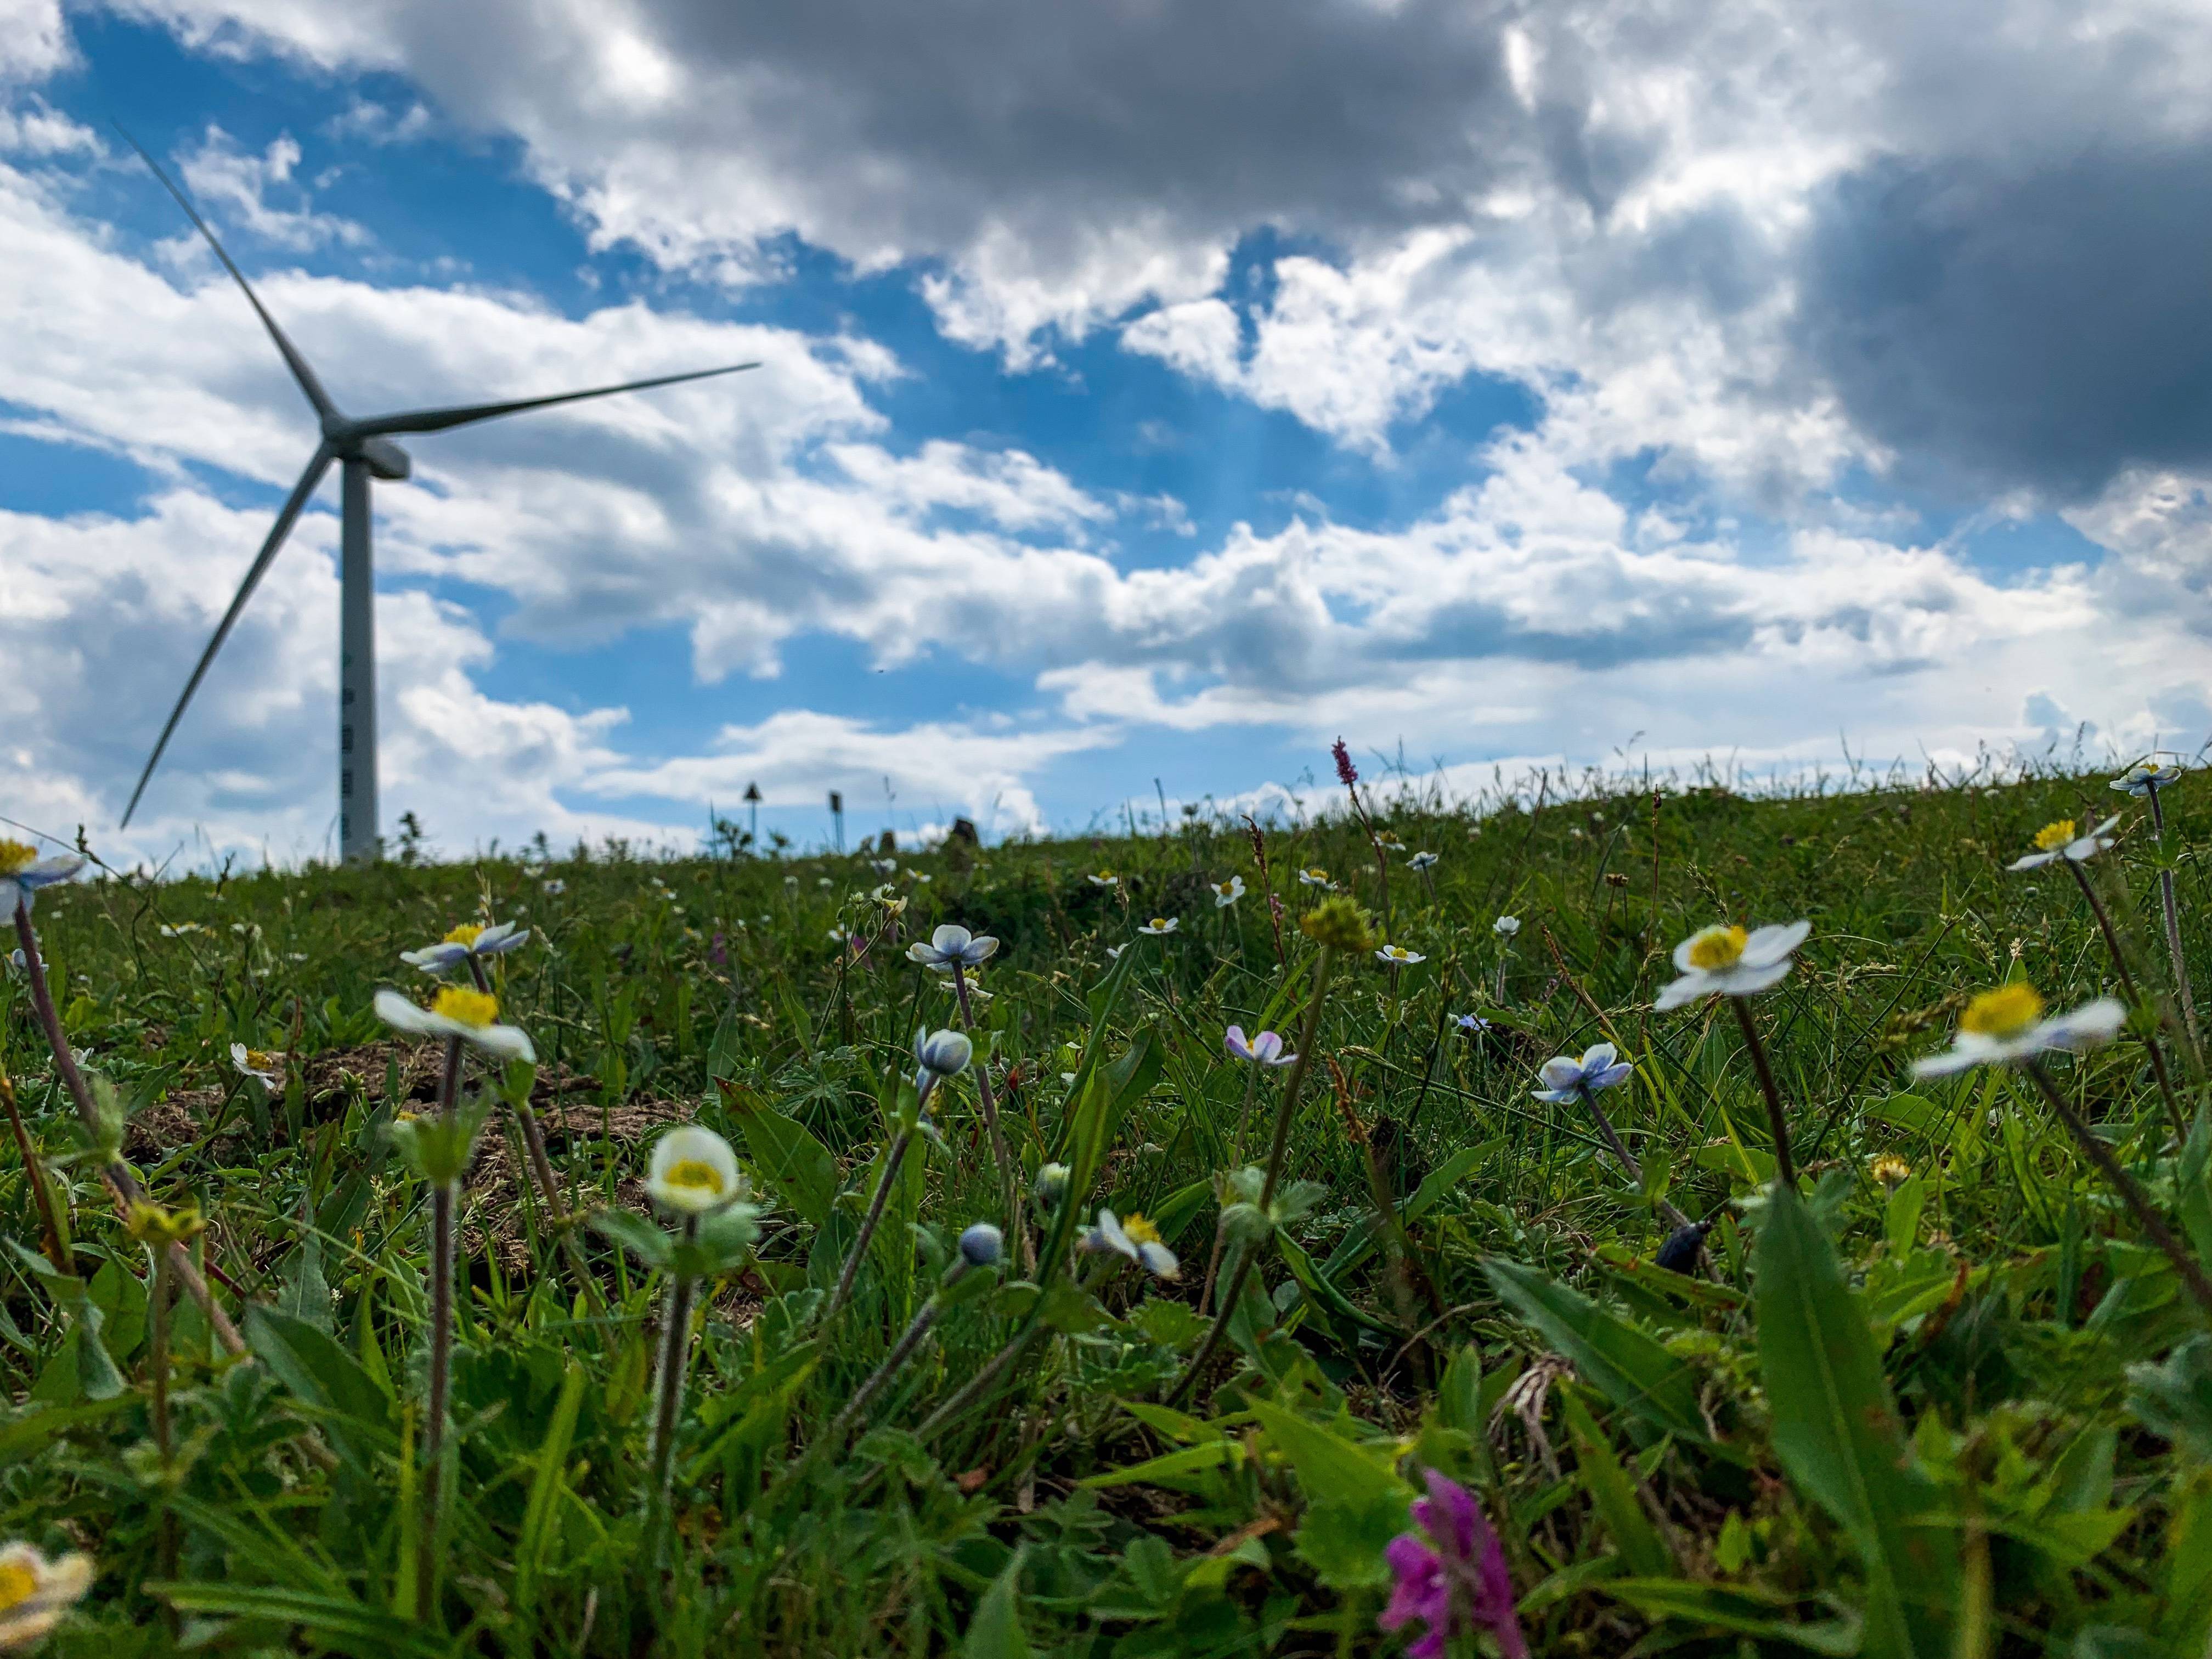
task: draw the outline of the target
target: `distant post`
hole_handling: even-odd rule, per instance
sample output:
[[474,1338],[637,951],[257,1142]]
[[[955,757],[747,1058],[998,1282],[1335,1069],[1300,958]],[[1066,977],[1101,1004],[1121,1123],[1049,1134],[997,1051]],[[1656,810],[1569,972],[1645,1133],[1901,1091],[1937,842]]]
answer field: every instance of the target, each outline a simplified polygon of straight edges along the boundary
[[758,819],[759,804],[763,797],[756,781],[750,781],[743,799],[748,803],[750,811],[750,836],[751,846],[757,850],[758,846]]
[[841,792],[830,790],[828,798],[829,809],[832,817],[836,850],[841,856],[845,851],[843,827],[843,804]]

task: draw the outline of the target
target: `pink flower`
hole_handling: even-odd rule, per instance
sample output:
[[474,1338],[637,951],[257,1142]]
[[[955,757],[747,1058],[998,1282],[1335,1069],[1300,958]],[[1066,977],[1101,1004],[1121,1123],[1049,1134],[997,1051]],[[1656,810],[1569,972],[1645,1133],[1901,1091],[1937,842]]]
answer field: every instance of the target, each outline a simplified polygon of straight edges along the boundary
[[1331,746],[1340,782],[1349,787],[1358,781],[1358,773],[1351,758],[1346,741],[1340,737]]
[[1482,1627],[1490,1630],[1506,1659],[1526,1659],[1528,1651],[1516,1613],[1513,1589],[1500,1544],[1469,1492],[1433,1469],[1424,1471],[1430,1497],[1414,1501],[1412,1512],[1419,1529],[1393,1538],[1385,1553],[1395,1581],[1392,1598],[1377,1623],[1391,1632],[1418,1619],[1428,1627],[1407,1650],[1408,1659],[1442,1659],[1449,1638]]
[[1279,1067],[1290,1065],[1297,1059],[1296,1054],[1283,1053],[1283,1037],[1271,1030],[1261,1031],[1248,1042],[1241,1026],[1232,1025],[1226,1029],[1224,1046],[1231,1056],[1264,1066]]

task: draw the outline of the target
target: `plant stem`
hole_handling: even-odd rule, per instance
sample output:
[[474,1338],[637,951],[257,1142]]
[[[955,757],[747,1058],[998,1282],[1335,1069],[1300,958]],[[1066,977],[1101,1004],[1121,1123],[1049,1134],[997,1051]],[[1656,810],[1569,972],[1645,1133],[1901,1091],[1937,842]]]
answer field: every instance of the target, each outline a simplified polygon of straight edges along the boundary
[[[1257,1206],[1264,1217],[1269,1212],[1280,1180],[1291,1128],[1304,1079],[1310,1069],[1329,979],[1333,951],[1324,945],[1316,959],[1313,988],[1299,1048],[1279,1106],[1264,1182]],[[1221,1342],[1259,1252],[1255,1245],[1242,1249],[1224,1291],[1221,1304],[1206,1336],[1168,1395],[1165,1402],[1172,1407],[1188,1393]]]
[[[27,902],[19,897],[13,917],[23,952],[33,1003],[52,1054],[56,1068],[88,1135],[97,1146],[103,1137],[99,1112],[70,1048],[51,994]],[[246,1346],[228,1315],[215,1300],[204,1277],[180,1243],[166,1246],[171,1267],[179,1281],[203,1310],[216,1336],[229,1354],[244,1355]],[[127,1215],[132,1204],[144,1197],[142,1187],[118,1155],[108,1158],[101,1170],[118,1210]]]
[[[1632,1182],[1640,1192],[1645,1184],[1639,1163],[1629,1151],[1607,1115],[1599,1105],[1593,1092],[1586,1084],[1578,1087],[1577,1092],[1617,1161]],[[1676,1227],[1688,1224],[1689,1218],[1669,1200],[1662,1200],[1660,1206]]]
[[1733,1007],[1766,1102],[1774,1145],[1778,1179],[1793,1192],[1796,1188],[1796,1176],[1784,1105],[1746,998],[1732,995],[1726,997]]
[[[672,1494],[674,1441],[687,1373],[696,1280],[689,1275],[672,1275],[664,1314],[665,1325],[659,1363],[656,1408],[649,1454],[650,1468],[648,1539],[652,1565],[659,1565]],[[684,1240],[686,1247],[696,1243],[699,1223],[696,1215],[685,1218]]]
[[[914,1316],[908,1328],[885,1358],[861,1385],[833,1423],[823,1443],[833,1447],[840,1443],[878,1392],[903,1367],[935,1322],[943,1307],[942,1293],[932,1295]],[[957,1262],[943,1281],[946,1288],[957,1282],[969,1269],[965,1260]]]
[[74,1265],[65,1249],[51,1188],[47,1186],[44,1167],[22,1119],[12,1079],[0,1068],[0,1103],[5,1105],[27,1182],[30,1185],[40,1218],[44,1236],[42,1246],[54,1267],[64,1276],[76,1277]]
[[[861,1262],[886,1206],[890,1187],[896,1178],[914,1132],[902,1127],[892,1139],[887,1152],[884,1168],[861,1226],[844,1262],[830,1301],[821,1317],[825,1328],[847,1303]],[[921,1109],[927,1109],[926,1096]]]
[[[2193,995],[2193,990],[2183,950],[2175,884],[2172,869],[2161,866],[2159,876],[2166,941],[2189,1043],[2200,1067],[2203,1062],[2203,1044]],[[2157,785],[2147,787],[2157,838],[2162,852],[2165,842],[2165,821]]]
[[174,1579],[177,1571],[178,1539],[175,1516],[168,1506],[167,1484],[172,1471],[173,1448],[169,1397],[171,1333],[170,1309],[171,1276],[167,1251],[159,1249],[152,1250],[152,1275],[149,1308],[149,1334],[152,1428],[164,1480],[164,1504],[159,1524],[157,1546],[159,1569],[164,1579]]
[[[1003,1198],[1008,1239],[1018,1239],[1021,1235],[1019,1182],[1003,1134],[988,1071],[988,1046],[978,1051],[973,1066],[981,1109],[1005,1191]],[[964,1029],[972,1033],[978,1029],[963,963],[956,958],[951,964],[954,988]]]
[[2085,1120],[2077,1113],[2039,1062],[2032,1058],[2023,1060],[2022,1066],[2080,1148],[2131,1212],[2147,1236],[2174,1267],[2185,1288],[2208,1315],[2212,1315],[2212,1280],[2185,1250],[2153,1206],[2148,1196]]
[[416,1610],[418,1621],[429,1623],[435,1609],[437,1571],[440,1557],[438,1536],[443,1450],[448,1406],[453,1316],[454,1240],[458,1183],[439,1182],[433,1185],[431,1221],[430,1345],[424,1427],[425,1464],[421,1492]]
[[[2113,963],[2121,987],[2130,1004],[2141,1004],[2144,1000],[2127,964],[2118,936],[2107,910],[2081,863],[2069,857],[2063,860],[2075,880],[2096,921]],[[2149,1063],[2171,1122],[2178,1136],[2185,1143],[2189,1130],[2167,1069],[2163,1052],[2154,1036],[2146,1032],[2143,1038]]]

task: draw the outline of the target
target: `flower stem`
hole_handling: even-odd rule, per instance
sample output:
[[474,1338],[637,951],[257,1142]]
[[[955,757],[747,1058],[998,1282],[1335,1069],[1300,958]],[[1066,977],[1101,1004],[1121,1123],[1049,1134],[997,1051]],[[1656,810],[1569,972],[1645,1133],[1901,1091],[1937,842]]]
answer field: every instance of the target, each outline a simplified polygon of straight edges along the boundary
[[441,1182],[433,1185],[431,1221],[430,1345],[424,1427],[425,1462],[421,1493],[416,1578],[416,1619],[427,1624],[432,1619],[436,1601],[441,1467],[448,1407],[453,1335],[455,1231],[458,1183]]
[[45,1169],[23,1121],[12,1079],[0,1068],[0,1103],[4,1103],[25,1172],[40,1214],[43,1233],[43,1248],[56,1270],[65,1276],[75,1277],[75,1267],[64,1246],[52,1191],[47,1184]]
[[[2203,1044],[2193,995],[2193,990],[2183,949],[2175,884],[2172,869],[2161,867],[2159,877],[2166,942],[2190,1046],[2201,1068],[2203,1061]],[[2156,834],[2161,851],[2165,842],[2165,820],[2157,785],[2147,787]]]
[[157,1549],[159,1569],[163,1578],[173,1579],[176,1577],[179,1544],[175,1516],[167,1506],[166,1485],[172,1473],[173,1446],[169,1397],[171,1335],[171,1274],[167,1250],[157,1248],[151,1252],[153,1261],[149,1306],[149,1336],[152,1427],[165,1484],[164,1504],[159,1524]]
[[886,1154],[884,1170],[878,1181],[860,1231],[843,1264],[830,1299],[821,1317],[825,1328],[847,1304],[860,1264],[886,1206],[890,1188],[896,1176],[914,1132],[902,1127],[893,1139]]
[[[988,1048],[978,1053],[974,1066],[980,1103],[1002,1181],[1007,1237],[1018,1239],[1021,1235],[1019,1182],[1002,1131],[988,1070]],[[957,958],[951,963],[954,987],[964,1030],[973,1033],[978,1028],[962,962]]]
[[2112,1151],[2067,1100],[2045,1069],[2032,1057],[2021,1064],[2081,1151],[2128,1207],[2155,1247],[2168,1258],[2188,1291],[2207,1314],[2212,1316],[2212,1280],[2184,1248],[2152,1204],[2148,1195],[2119,1163]]
[[[2131,1006],[2143,1001],[2138,985],[2129,969],[2118,936],[2106,908],[2081,863],[2070,858],[2064,860],[2096,921],[2124,992]],[[2189,1133],[2161,1048],[2154,1036],[2147,1032],[2143,1037],[2149,1064],[2171,1122],[2178,1136],[2185,1143]]]
[[[659,1362],[656,1407],[649,1455],[649,1516],[647,1532],[651,1565],[659,1565],[672,1495],[674,1442],[688,1368],[690,1331],[696,1281],[689,1275],[672,1275],[664,1311],[664,1328]],[[684,1241],[687,1247],[696,1243],[699,1218],[695,1215],[685,1217]]]
[[1727,999],[1732,1006],[1765,1099],[1774,1146],[1778,1179],[1793,1192],[1796,1187],[1796,1174],[1784,1102],[1746,998],[1730,995]]
[[[1269,1213],[1280,1180],[1290,1132],[1304,1079],[1310,1068],[1328,984],[1334,951],[1323,945],[1316,959],[1313,988],[1299,1048],[1279,1106],[1264,1182],[1257,1206],[1264,1217]],[[1221,1303],[1207,1334],[1165,1399],[1171,1407],[1188,1393],[1222,1340],[1259,1252],[1255,1245],[1241,1250],[1223,1293]]]
[[[1578,1086],[1577,1092],[1616,1159],[1633,1186],[1641,1191],[1645,1183],[1639,1162],[1631,1153],[1606,1113],[1598,1104],[1594,1092],[1585,1084]],[[1676,1227],[1688,1224],[1689,1218],[1670,1201],[1662,1200],[1660,1206]]]
[[[822,1443],[838,1446],[878,1392],[904,1366],[933,1325],[943,1307],[942,1294],[933,1294],[915,1314],[905,1332],[882,1363],[862,1384],[835,1420]],[[948,1289],[969,1271],[969,1264],[963,1260],[956,1263],[943,1282]]]
[[[70,1049],[52,996],[27,902],[19,897],[13,917],[22,950],[33,1006],[54,1058],[56,1070],[76,1109],[84,1128],[97,1146],[103,1138],[99,1112]],[[181,1243],[166,1245],[171,1267],[180,1284],[199,1306],[228,1352],[243,1356],[246,1346],[226,1312],[214,1298],[203,1275]],[[131,1204],[143,1198],[143,1189],[118,1155],[109,1158],[101,1171],[118,1209],[127,1215]]]

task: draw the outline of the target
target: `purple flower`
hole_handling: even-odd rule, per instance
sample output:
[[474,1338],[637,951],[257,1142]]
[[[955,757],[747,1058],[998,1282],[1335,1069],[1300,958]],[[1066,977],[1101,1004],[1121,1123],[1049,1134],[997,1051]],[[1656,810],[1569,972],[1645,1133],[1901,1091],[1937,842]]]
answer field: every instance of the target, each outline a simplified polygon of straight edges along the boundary
[[1428,1627],[1407,1649],[1408,1659],[1442,1659],[1449,1638],[1482,1627],[1490,1630],[1506,1659],[1526,1659],[1528,1651],[1515,1611],[1514,1593],[1500,1544],[1469,1492],[1432,1468],[1424,1471],[1430,1496],[1413,1503],[1413,1515],[1420,1530],[1399,1534],[1386,1548],[1386,1557],[1395,1580],[1391,1601],[1377,1620],[1382,1630],[1394,1632],[1418,1619]]
[[1272,1030],[1262,1030],[1248,1042],[1241,1026],[1231,1025],[1224,1033],[1224,1047],[1231,1056],[1264,1066],[1279,1067],[1289,1065],[1297,1060],[1297,1054],[1283,1053],[1283,1038]]
[[1340,736],[1332,745],[1331,750],[1334,762],[1340,782],[1348,787],[1357,783],[1358,775],[1351,758],[1346,741]]
[[712,937],[708,959],[716,966],[726,966],[728,961],[725,934],[718,930]]

